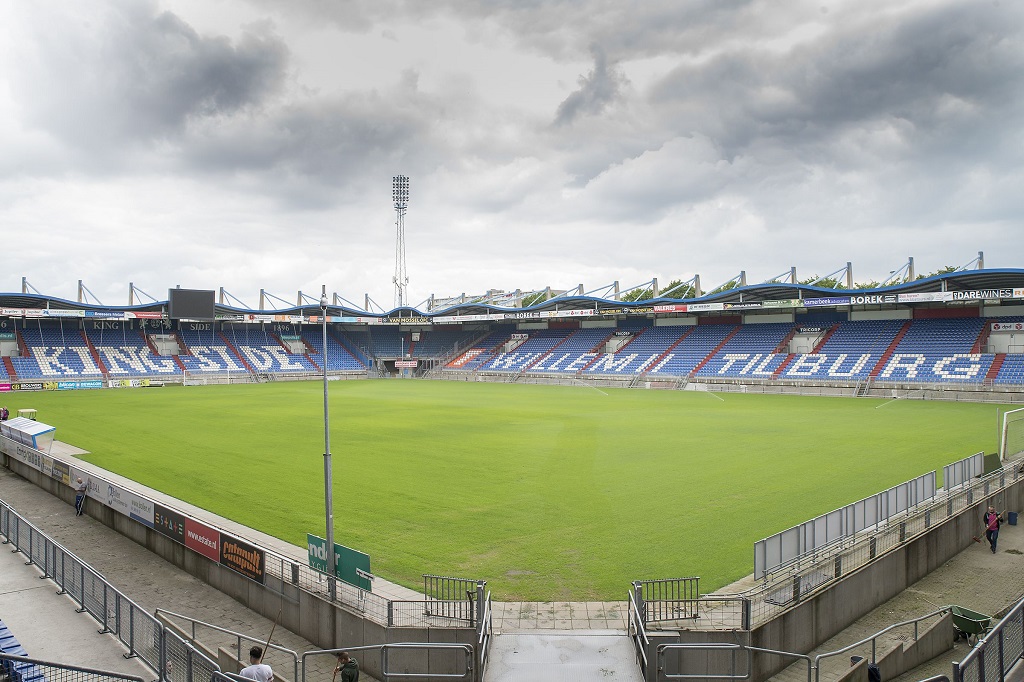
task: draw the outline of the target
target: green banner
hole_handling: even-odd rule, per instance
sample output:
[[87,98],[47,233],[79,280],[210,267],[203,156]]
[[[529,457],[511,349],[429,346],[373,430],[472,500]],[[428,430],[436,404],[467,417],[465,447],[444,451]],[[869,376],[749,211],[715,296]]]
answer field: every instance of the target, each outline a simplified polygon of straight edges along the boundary
[[[370,591],[372,587],[369,555],[335,543],[335,568],[334,575],[341,580],[359,588]],[[323,573],[328,573],[327,544],[326,540],[311,534],[307,534],[308,558],[310,567]]]

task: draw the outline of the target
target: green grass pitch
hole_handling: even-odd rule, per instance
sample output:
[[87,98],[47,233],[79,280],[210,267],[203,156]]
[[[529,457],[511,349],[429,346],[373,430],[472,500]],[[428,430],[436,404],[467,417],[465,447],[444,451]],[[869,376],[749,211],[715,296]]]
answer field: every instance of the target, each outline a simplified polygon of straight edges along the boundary
[[[724,394],[691,392],[394,380],[367,380],[330,383],[336,541],[371,554],[373,572],[403,585],[420,586],[422,572],[487,580],[498,600],[623,600],[630,580],[698,576],[704,593],[751,573],[754,541],[934,469],[977,452],[996,450],[998,406],[980,404]],[[323,535],[323,388],[315,381],[244,385],[18,394],[19,407],[37,407],[40,420],[57,427],[57,438],[90,451],[88,461],[303,547],[307,532]]]

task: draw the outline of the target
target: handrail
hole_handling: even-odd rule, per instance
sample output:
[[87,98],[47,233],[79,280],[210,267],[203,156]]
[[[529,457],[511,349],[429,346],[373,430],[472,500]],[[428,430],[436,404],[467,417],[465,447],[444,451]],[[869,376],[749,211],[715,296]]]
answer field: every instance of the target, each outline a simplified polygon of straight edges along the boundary
[[871,642],[871,663],[875,663],[877,659],[877,638],[898,627],[914,624],[914,641],[917,641],[919,635],[918,628],[919,622],[951,611],[951,606],[947,605],[925,615],[891,625],[866,638],[837,650],[820,654],[815,657],[813,667],[815,671],[815,680],[820,680],[820,660],[843,654],[868,642]]
[[[474,646],[466,644],[444,643],[389,643],[383,644],[346,647],[324,650],[316,650],[304,652],[301,656],[302,662],[302,673],[301,682],[307,682],[306,672],[309,668],[307,658],[325,655],[335,656],[342,651],[350,652],[380,650],[380,674],[384,679],[406,677],[425,678],[468,679],[474,674]],[[465,668],[463,673],[431,673],[425,672],[413,673],[409,672],[395,673],[389,672],[388,667],[389,660],[388,653],[391,649],[406,650],[416,649],[462,651],[464,655]]]
[[649,665],[646,650],[650,643],[649,637],[646,632],[643,615],[636,602],[632,590],[628,590],[627,593],[629,604],[628,625],[635,626],[635,632],[630,635],[634,643],[634,649],[636,650],[638,662],[641,666],[642,670],[645,675]]
[[[47,661],[6,653],[0,650],[0,662],[9,662],[14,666],[34,666],[38,668],[49,669],[65,672],[78,673],[72,679],[81,679],[86,675],[91,682],[97,682],[98,679],[120,680],[130,682],[143,682],[143,678],[118,672],[106,671],[80,666],[76,666]],[[44,679],[55,679],[50,675],[44,675]],[[58,679],[66,679],[64,675],[57,675]]]
[[482,682],[484,672],[486,668],[491,640],[493,633],[493,620],[491,596],[491,592],[488,591],[484,600],[483,611],[479,619],[478,627],[477,648],[477,681]]
[[162,614],[190,622],[191,626],[191,641],[197,641],[196,624],[201,626],[236,637],[236,659],[243,662],[241,645],[242,641],[258,643],[265,649],[271,649],[288,654],[292,657],[294,674],[291,680],[298,680],[299,674],[299,654],[293,650],[269,642],[265,642],[260,638],[254,637],[196,619],[164,609],[157,608],[153,614],[158,617]]

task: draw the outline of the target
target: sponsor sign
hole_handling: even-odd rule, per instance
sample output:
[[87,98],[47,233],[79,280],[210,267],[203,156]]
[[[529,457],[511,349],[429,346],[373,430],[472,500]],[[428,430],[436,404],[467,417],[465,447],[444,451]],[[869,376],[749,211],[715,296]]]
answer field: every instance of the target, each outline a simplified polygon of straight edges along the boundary
[[[369,555],[335,543],[335,569],[334,574],[338,579],[365,590],[370,590],[372,586],[369,579],[360,575],[359,570],[364,574],[371,574]],[[310,567],[323,573],[328,573],[327,544],[325,539],[307,533],[308,555]]]
[[265,555],[264,551],[252,545],[226,534],[222,534],[220,538],[221,542],[220,551],[220,563],[252,580],[261,584],[265,584]]
[[996,332],[1003,332],[1008,331],[1017,332],[1024,331],[1024,323],[1019,322],[1007,323],[995,322],[991,324],[991,331]]
[[522,319],[541,318],[541,311],[527,311],[525,312],[509,313],[505,313],[503,316],[504,319]]
[[897,296],[894,294],[887,294],[883,295],[874,295],[852,296],[850,298],[851,305],[882,304],[889,304],[897,302]]
[[152,384],[150,379],[115,379],[107,381],[108,388],[131,388],[148,387]]
[[33,382],[29,383],[23,382],[15,383],[11,385],[13,390],[17,391],[20,390],[32,391],[37,390],[43,390],[43,383],[39,382]]
[[529,338],[529,333],[513,333],[510,337],[511,340],[520,340]]
[[151,528],[155,527],[154,512],[154,503],[114,484],[107,482],[106,487],[106,498],[102,501],[108,506],[122,514]]
[[0,383],[0,392],[9,392],[13,390],[13,385],[9,383]]
[[85,317],[85,310],[74,310],[52,309],[44,309],[40,311],[42,317],[55,317],[66,318],[70,317],[77,318],[81,318]]
[[139,319],[163,319],[164,317],[163,313],[159,312],[126,312],[125,315],[126,319],[130,319],[134,318]]
[[720,311],[725,309],[725,303],[697,303],[695,304],[689,304],[687,307],[689,312],[714,311]]
[[672,305],[657,305],[653,306],[653,311],[657,313],[686,312],[687,312],[688,308],[687,304],[674,304]]
[[1014,289],[1013,290],[1013,298],[1024,298],[1024,288],[1016,288]]
[[71,485],[70,468],[68,464],[64,462],[55,460],[52,465],[51,470],[51,477],[67,485]]
[[782,300],[770,300],[762,301],[762,307],[767,308],[791,308],[800,307],[804,304],[802,301],[795,299],[786,299]]
[[127,313],[123,311],[119,312],[115,311],[85,311],[84,316],[88,318],[102,318],[122,320],[127,318]]
[[850,305],[850,297],[821,297],[819,298],[811,298],[803,299],[802,303],[806,307],[816,307],[829,306]]
[[209,527],[202,523],[191,518],[185,518],[185,539],[184,543],[186,547],[219,563],[221,558],[221,540],[219,531]]
[[48,390],[69,390],[92,389],[103,388],[103,380],[90,380],[88,381],[70,381],[46,382],[43,387]]
[[959,291],[949,292],[952,296],[951,300],[957,301],[960,300],[981,300],[990,299],[1013,298],[1015,292],[1011,289],[989,289],[987,290],[979,290]]
[[154,504],[154,526],[155,530],[181,544],[185,545],[185,533],[186,517],[159,504]]
[[418,360],[395,360],[395,368],[415,368],[418,364]]
[[905,303],[928,302],[942,302],[952,300],[952,292],[923,292],[917,293],[898,294],[898,302]]
[[17,335],[13,332],[0,332],[0,340],[15,340]]
[[614,336],[619,337],[628,337],[633,335],[633,332],[629,331],[617,330],[619,331],[614,332]]
[[724,309],[758,309],[762,307],[761,302],[751,302],[749,303],[730,303],[724,304]]
[[825,328],[820,326],[801,326],[797,329],[799,333],[819,333],[825,331]]

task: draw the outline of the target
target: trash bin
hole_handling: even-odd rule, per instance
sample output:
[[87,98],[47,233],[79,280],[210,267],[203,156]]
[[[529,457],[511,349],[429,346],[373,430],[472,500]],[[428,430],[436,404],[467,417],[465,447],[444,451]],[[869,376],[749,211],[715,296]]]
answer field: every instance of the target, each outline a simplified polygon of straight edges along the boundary
[[1017,518],[1019,513],[1012,511],[1008,513],[1008,521],[1009,525],[1017,525]]

